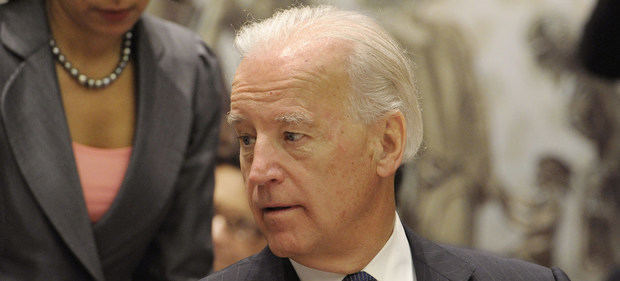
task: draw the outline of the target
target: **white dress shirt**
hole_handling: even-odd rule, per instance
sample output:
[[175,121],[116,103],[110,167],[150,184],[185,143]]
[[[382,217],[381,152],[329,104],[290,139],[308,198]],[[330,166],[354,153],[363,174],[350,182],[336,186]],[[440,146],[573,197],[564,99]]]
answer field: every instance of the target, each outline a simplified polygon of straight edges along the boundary
[[[416,281],[410,248],[403,226],[397,212],[395,218],[393,231],[390,237],[384,246],[370,262],[362,270],[374,277],[378,281]],[[307,267],[298,263],[289,258],[300,280],[301,281],[342,281],[345,275],[337,273],[326,272]]]

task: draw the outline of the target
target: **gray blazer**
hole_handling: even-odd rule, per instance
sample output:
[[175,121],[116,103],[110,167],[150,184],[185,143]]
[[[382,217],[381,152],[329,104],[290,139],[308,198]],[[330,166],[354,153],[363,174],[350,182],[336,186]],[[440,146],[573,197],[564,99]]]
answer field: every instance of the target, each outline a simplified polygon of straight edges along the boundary
[[145,15],[134,28],[137,77],[137,121],[130,164],[119,192],[109,211],[95,225],[90,222],[76,169],[69,131],[61,101],[52,55],[48,44],[50,35],[46,20],[43,0],[17,0],[0,6],[0,281],[23,280],[188,280],[206,275],[211,268],[212,254],[210,239],[210,226],[212,214],[213,168],[218,136],[222,82],[215,57],[198,37],[179,27]]
[[[405,227],[406,233],[412,254],[414,269],[417,281],[538,281],[571,281],[560,269],[544,267],[519,260],[504,258],[477,251],[436,244],[421,237],[412,232],[409,228]],[[200,281],[300,281],[295,271],[288,259],[277,257],[266,246],[264,250],[227,268],[208,276]]]

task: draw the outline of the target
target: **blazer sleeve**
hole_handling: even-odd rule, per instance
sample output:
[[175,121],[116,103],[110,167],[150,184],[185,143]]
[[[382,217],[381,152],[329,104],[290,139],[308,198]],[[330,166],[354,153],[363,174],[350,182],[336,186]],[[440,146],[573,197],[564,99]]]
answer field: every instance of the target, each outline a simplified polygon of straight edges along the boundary
[[175,183],[175,192],[171,207],[164,221],[139,268],[134,275],[134,280],[164,280],[168,281],[185,280],[196,280],[207,275],[211,270],[213,259],[213,254],[211,242],[211,223],[213,212],[214,169],[219,135],[219,127],[221,116],[222,98],[225,92],[220,68],[215,56],[200,40],[197,45],[200,59],[197,68],[193,99],[193,110],[194,114],[190,138],[183,165]]

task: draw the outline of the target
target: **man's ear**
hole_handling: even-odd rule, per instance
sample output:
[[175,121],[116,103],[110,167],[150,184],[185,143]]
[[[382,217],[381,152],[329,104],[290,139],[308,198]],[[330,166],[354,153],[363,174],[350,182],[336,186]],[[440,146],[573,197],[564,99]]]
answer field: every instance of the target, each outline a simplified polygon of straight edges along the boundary
[[398,109],[387,113],[381,121],[380,120],[379,128],[381,135],[381,143],[380,150],[378,154],[377,165],[377,174],[382,177],[386,177],[394,175],[401,163],[405,148],[406,140],[406,122],[403,114]]

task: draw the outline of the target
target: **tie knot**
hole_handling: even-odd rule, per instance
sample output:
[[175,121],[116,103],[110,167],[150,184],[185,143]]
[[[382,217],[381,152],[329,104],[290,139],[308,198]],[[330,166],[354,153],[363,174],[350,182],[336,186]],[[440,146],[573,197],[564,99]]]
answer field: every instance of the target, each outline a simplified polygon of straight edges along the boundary
[[347,275],[343,280],[344,281],[377,281],[376,279],[369,274],[363,271],[361,271],[356,273]]

